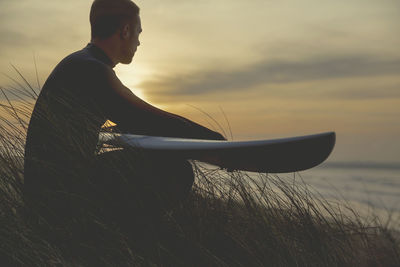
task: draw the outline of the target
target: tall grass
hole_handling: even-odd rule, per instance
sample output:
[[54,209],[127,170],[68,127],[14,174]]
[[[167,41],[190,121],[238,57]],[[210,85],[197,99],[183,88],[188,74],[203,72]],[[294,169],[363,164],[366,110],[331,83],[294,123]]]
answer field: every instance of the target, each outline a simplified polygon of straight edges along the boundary
[[26,131],[31,111],[38,92],[19,73],[22,83],[14,79],[16,87],[1,90],[3,95],[0,131],[0,266],[7,266],[400,266],[400,247],[394,231],[380,225],[368,225],[352,208],[329,203],[302,182],[295,182],[267,174],[249,175],[243,172],[227,172],[196,162],[192,162],[196,180],[188,199],[173,209],[165,212],[159,220],[144,220],[137,214],[137,225],[132,226],[132,232],[89,209],[77,220],[58,228],[54,228],[27,210],[22,197],[23,179],[23,160]]

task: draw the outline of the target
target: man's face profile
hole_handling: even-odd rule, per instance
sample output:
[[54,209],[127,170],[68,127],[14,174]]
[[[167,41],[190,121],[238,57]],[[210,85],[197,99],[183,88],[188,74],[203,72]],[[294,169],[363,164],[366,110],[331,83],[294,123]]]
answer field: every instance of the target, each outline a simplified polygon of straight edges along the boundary
[[132,62],[133,56],[134,56],[138,46],[140,45],[139,36],[142,31],[141,22],[140,16],[138,14],[136,18],[134,18],[137,22],[132,30],[132,24],[127,24],[122,30],[122,34],[123,38],[121,47],[122,53],[120,62],[123,64],[129,64]]

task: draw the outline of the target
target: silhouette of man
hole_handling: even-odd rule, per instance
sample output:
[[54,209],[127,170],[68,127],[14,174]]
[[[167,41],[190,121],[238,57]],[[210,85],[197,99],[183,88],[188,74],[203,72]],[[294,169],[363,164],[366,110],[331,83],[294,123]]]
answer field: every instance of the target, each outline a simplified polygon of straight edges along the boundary
[[130,64],[139,44],[139,36],[142,31],[139,9],[131,0],[94,0],[90,11],[91,41],[85,48],[69,55],[58,64],[47,79],[36,102],[31,118],[27,134],[24,169],[25,173],[24,190],[25,200],[37,209],[41,215],[50,221],[68,220],[84,202],[107,206],[120,215],[134,202],[142,208],[158,209],[163,201],[174,203],[183,199],[192,186],[193,180],[193,172],[190,164],[186,161],[165,155],[149,154],[142,151],[122,150],[96,154],[99,130],[108,119],[117,124],[118,129],[125,132],[149,135],[224,140],[220,134],[184,118],[161,110],[147,103],[136,96],[118,79],[113,69],[118,63]]

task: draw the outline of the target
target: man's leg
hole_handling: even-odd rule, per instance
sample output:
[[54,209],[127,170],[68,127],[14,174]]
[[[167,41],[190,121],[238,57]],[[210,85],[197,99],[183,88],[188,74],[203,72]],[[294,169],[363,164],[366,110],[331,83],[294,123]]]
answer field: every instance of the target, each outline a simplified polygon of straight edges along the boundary
[[87,181],[87,173],[82,166],[86,165],[82,159],[79,164],[72,164],[66,161],[62,163],[56,161],[46,160],[39,162],[26,161],[24,172],[24,182],[23,195],[26,208],[32,219],[38,219],[43,220],[47,223],[54,226],[62,226],[69,221],[79,217],[86,212],[89,207],[89,199]]
[[137,212],[156,216],[164,210],[170,209],[182,202],[187,196],[192,186],[194,179],[194,175],[191,165],[188,161],[181,159],[171,158],[158,154],[145,154],[140,151],[130,150],[120,150],[98,154],[95,166],[94,175],[92,182],[97,191],[99,204],[109,211],[115,216],[129,219],[131,214],[138,214]]

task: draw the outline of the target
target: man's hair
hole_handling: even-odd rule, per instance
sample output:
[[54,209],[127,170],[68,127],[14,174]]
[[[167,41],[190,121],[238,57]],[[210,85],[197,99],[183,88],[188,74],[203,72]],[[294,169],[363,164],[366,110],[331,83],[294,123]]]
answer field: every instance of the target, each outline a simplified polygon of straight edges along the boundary
[[134,21],[133,27],[137,23],[136,16],[139,15],[139,7],[135,3],[130,0],[94,0],[91,7],[90,14],[91,34],[91,38],[106,39],[112,35],[125,24],[129,22]]

